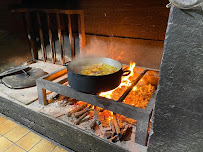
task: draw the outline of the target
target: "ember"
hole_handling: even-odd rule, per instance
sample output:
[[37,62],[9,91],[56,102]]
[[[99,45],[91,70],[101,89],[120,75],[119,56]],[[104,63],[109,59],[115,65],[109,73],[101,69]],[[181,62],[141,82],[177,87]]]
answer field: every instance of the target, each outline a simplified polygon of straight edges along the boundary
[[[143,81],[141,78],[140,83],[137,84],[139,85],[134,86],[132,90],[127,97],[123,100],[123,104],[124,103],[137,107],[145,109],[155,89],[155,87],[150,84],[143,84],[142,81]],[[103,92],[99,94],[100,96],[105,97],[111,99],[118,100],[120,97],[125,91],[132,83],[132,80],[136,78],[135,71],[135,65],[137,65],[133,62],[132,64],[131,62],[129,68],[126,69],[131,70],[131,74],[125,77],[122,77],[122,81],[120,85],[115,89],[107,92]]]

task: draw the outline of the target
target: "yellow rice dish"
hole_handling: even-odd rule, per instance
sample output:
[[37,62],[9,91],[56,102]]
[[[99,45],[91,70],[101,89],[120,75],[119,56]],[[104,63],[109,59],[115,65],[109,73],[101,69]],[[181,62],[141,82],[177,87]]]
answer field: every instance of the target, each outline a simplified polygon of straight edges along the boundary
[[81,74],[86,75],[98,76],[101,75],[107,75],[115,72],[119,70],[115,67],[107,64],[101,63],[97,64],[92,64],[94,65],[85,66],[83,69],[82,67]]

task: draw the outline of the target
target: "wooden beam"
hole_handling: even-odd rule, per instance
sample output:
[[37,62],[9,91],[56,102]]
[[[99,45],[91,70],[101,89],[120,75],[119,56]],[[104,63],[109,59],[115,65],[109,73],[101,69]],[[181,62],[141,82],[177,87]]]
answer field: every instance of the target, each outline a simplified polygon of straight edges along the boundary
[[43,58],[46,63],[46,52],[45,48],[43,35],[41,22],[40,18],[40,14],[38,13],[37,12],[37,17],[39,32],[41,44],[41,48],[43,53]]
[[33,9],[22,8],[18,9],[14,9],[13,8],[12,13],[16,13],[31,12],[37,12],[52,13],[56,13],[71,14],[79,14],[83,13],[83,10],[66,10],[52,9]]
[[62,42],[63,44],[62,39],[61,30],[60,17],[59,13],[56,14],[57,19],[58,29],[58,35],[61,48],[61,56],[62,66],[65,62],[64,55],[63,45]]
[[84,20],[84,13],[80,13],[79,17],[78,18],[78,25],[79,39],[80,43],[79,43],[81,51],[82,50],[83,50],[85,46],[85,35]]
[[38,52],[37,54],[34,38],[34,33],[32,29],[32,27],[30,21],[30,15],[29,13],[25,13],[25,16],[23,16],[24,18],[23,17],[26,29],[29,42],[30,46],[31,53],[32,55],[32,59],[34,60],[38,59]]
[[82,12],[80,13],[81,27],[81,36],[82,40],[81,38],[82,44],[82,49],[84,49],[86,41],[85,43],[85,29],[84,16],[84,12]]
[[55,60],[55,55],[56,51],[55,53],[54,48],[52,34],[50,23],[50,17],[48,13],[47,14],[47,22],[49,34],[49,39],[50,45],[52,56],[52,62],[55,63],[56,59]]
[[73,46],[73,41],[72,32],[71,21],[71,17],[68,13],[68,24],[69,34],[69,38],[71,47],[71,51],[72,61],[74,59],[75,55],[74,49]]

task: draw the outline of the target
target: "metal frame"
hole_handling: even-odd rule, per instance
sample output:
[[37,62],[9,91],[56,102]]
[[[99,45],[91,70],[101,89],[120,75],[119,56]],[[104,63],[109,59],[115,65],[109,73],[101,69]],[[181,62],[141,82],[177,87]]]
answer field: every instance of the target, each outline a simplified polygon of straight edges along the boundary
[[62,84],[68,79],[66,77],[65,81],[61,81],[58,83],[52,81],[54,80],[65,75],[67,75],[67,70],[64,66],[64,68],[44,76],[36,80],[38,95],[39,103],[43,105],[47,105],[48,104],[46,96],[46,90],[49,90],[65,96],[73,98],[77,100],[80,100],[93,105],[106,109],[127,117],[130,118],[137,120],[135,142],[144,146],[146,146],[147,145],[148,131],[149,122],[151,118],[151,114],[153,110],[155,103],[157,91],[155,91],[146,108],[146,109],[139,108],[120,102],[114,101],[116,100],[109,99],[96,95],[79,92],[68,86]]

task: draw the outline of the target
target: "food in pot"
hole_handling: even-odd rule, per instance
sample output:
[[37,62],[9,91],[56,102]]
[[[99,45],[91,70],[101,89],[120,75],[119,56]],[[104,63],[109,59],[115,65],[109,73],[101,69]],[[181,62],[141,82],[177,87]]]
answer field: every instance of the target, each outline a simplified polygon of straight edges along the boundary
[[81,73],[81,74],[86,75],[90,75],[94,76],[92,75],[96,76],[103,75],[107,75],[115,72],[119,70],[115,67],[111,65],[102,63],[98,63],[100,64],[95,64],[86,66],[82,68]]

